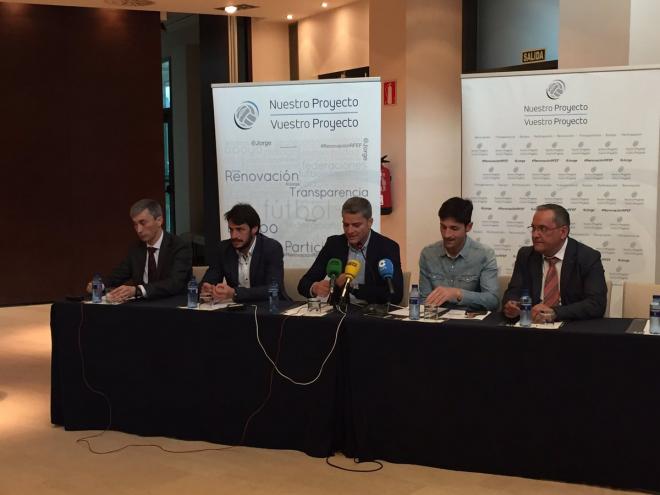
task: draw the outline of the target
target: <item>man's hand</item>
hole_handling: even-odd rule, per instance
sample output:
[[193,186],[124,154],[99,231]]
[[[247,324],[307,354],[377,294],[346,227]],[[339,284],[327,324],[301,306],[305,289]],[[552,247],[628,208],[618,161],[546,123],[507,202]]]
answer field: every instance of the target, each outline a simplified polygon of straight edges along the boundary
[[233,299],[235,293],[235,289],[224,283],[219,283],[213,287],[212,293],[214,298],[218,300],[224,300]]
[[211,297],[213,294],[214,285],[211,284],[207,282],[204,282],[201,287],[200,292],[200,296]]
[[330,280],[324,280],[318,281],[313,283],[311,287],[311,291],[314,296],[319,297],[325,297],[329,295],[330,289]]
[[117,303],[121,303],[125,302],[129,299],[135,297],[136,292],[137,288],[135,286],[121,285],[108,293],[106,297],[109,302]]
[[554,321],[554,310],[550,307],[544,304],[540,303],[532,307],[531,314],[533,323],[546,323],[551,315]]
[[456,300],[460,297],[461,293],[460,289],[456,288],[448,287],[443,287],[441,286],[434,289],[428,296],[425,301],[425,305],[434,306],[440,306],[446,302],[450,300]]
[[341,273],[335,280],[335,285],[341,288],[345,285],[348,278],[348,277],[345,273]]
[[519,301],[510,300],[506,302],[503,308],[504,315],[508,318],[517,318],[520,314]]

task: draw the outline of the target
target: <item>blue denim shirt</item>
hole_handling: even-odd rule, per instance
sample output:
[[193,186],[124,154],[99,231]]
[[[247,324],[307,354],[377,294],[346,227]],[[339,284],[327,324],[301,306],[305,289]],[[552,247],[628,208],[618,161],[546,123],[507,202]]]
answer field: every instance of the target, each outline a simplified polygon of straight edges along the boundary
[[456,301],[448,301],[445,306],[454,307],[458,306],[481,310],[497,310],[499,305],[498,290],[498,273],[496,257],[493,249],[468,237],[464,245],[457,257],[453,259],[448,256],[441,241],[437,242],[426,247],[422,250],[419,261],[420,275],[420,293],[423,301],[436,288],[440,286],[461,288],[463,294],[461,304]]

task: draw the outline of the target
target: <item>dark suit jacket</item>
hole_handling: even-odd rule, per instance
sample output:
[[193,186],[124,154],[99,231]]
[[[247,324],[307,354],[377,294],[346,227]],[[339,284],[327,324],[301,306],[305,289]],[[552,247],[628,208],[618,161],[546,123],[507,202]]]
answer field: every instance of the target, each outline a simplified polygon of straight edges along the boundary
[[[354,296],[370,303],[384,303],[389,300],[396,305],[401,301],[403,293],[403,279],[401,267],[399,245],[394,241],[372,230],[371,235],[366,251],[365,284],[360,284],[358,289],[353,291]],[[328,237],[312,266],[301,279],[298,285],[298,292],[305,297],[310,297],[310,288],[314,282],[322,280],[326,277],[326,270],[327,262],[332,258],[339,258],[345,267],[348,258],[348,242],[345,235],[336,235]],[[394,266],[394,274],[393,278],[394,294],[390,297],[387,282],[379,276],[378,263],[382,258],[389,258]],[[339,295],[335,290],[335,298]]]
[[146,243],[138,241],[130,249],[128,255],[112,272],[110,276],[104,278],[105,285],[109,287],[115,287],[126,284],[131,285],[143,285],[145,289],[147,298],[161,298],[185,292],[187,284],[192,275],[192,251],[191,246],[172,234],[165,232],[158,255],[156,280],[152,280],[147,284],[142,283],[147,257]]
[[218,259],[211,264],[202,281],[215,285],[226,279],[226,283],[236,291],[234,299],[237,302],[242,302],[262,300],[268,300],[268,291],[270,283],[273,279],[278,282],[281,300],[289,300],[284,288],[283,277],[283,250],[281,244],[277,241],[259,233],[256,237],[256,242],[250,264],[250,288],[239,287],[238,268],[238,256],[229,239],[220,242]]
[[[604,270],[599,252],[569,237],[561,269],[560,280],[560,289],[561,305],[554,308],[558,320],[573,320],[597,318],[602,317],[606,309],[607,297],[607,288],[604,274]],[[543,259],[542,255],[534,250],[532,246],[520,248],[517,256],[512,277],[503,299],[503,305],[510,300],[519,300],[522,289],[529,289],[534,305],[541,303]]]

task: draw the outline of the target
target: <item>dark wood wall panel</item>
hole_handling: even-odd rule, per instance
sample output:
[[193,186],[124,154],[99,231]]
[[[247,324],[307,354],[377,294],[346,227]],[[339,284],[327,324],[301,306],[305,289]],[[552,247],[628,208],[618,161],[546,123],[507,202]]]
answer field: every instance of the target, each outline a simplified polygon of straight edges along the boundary
[[0,80],[0,257],[3,268],[0,275],[0,305],[30,303],[57,299],[68,293],[79,293],[94,271],[106,272],[120,260],[135,237],[128,213],[129,205],[143,196],[163,201],[163,154],[160,52],[160,25],[158,13],[101,9],[40,6],[0,3],[0,55],[3,61]]

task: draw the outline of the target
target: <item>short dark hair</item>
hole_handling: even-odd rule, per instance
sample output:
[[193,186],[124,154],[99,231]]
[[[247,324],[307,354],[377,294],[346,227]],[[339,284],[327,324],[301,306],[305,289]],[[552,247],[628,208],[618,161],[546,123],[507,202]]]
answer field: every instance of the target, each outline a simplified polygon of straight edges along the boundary
[[473,205],[470,200],[458,197],[452,197],[444,202],[441,206],[438,212],[438,215],[441,220],[452,218],[461,223],[467,226],[471,221],[471,217],[473,209]]
[[154,218],[158,218],[163,216],[162,206],[156,201],[152,199],[145,198],[139,200],[132,205],[129,212],[131,219],[139,214],[144,210],[147,209]]
[[553,211],[554,215],[554,221],[558,227],[567,226],[570,233],[570,216],[567,210],[563,207],[557,204],[550,203],[537,206],[536,211],[544,211],[548,210]]
[[261,224],[259,215],[251,205],[246,203],[239,203],[235,205],[228,211],[224,215],[225,220],[230,221],[237,225],[247,224],[251,229],[255,227],[260,227]]
[[372,218],[372,207],[370,203],[366,198],[360,197],[353,197],[345,201],[342,207],[342,213],[356,214],[360,214],[368,220]]

